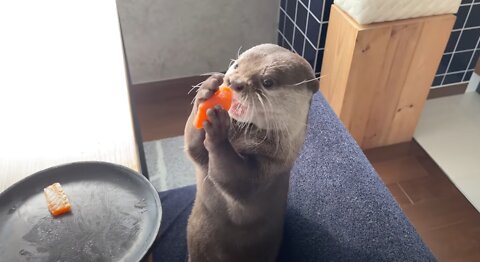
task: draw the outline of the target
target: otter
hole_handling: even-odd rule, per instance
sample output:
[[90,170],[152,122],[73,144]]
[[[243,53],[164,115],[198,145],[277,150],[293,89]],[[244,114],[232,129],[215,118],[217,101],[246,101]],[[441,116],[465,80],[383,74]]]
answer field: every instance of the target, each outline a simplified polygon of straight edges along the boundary
[[[197,190],[192,212],[188,220],[187,235],[188,256],[190,262],[207,261],[234,262],[275,261],[281,244],[289,183],[290,172],[304,142],[308,113],[313,94],[319,90],[319,83],[309,63],[296,53],[274,44],[261,44],[248,49],[237,58],[224,75],[220,73],[214,74],[201,84],[197,92],[191,113],[185,127],[185,146],[187,154],[195,165]],[[222,83],[233,89],[233,100],[231,108],[227,111],[217,106],[207,111],[208,121],[204,121],[204,129],[195,129],[193,123],[199,104],[212,96]]]

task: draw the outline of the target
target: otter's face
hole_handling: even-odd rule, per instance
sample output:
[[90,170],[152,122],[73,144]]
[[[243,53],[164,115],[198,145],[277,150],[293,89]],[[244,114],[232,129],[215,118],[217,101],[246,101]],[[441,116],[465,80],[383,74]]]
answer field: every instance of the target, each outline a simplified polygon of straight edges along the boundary
[[232,118],[240,122],[251,123],[262,129],[273,130],[291,130],[297,127],[304,128],[312,94],[318,90],[318,84],[310,65],[303,58],[288,50],[273,44],[263,44],[252,48],[242,53],[225,74],[224,82],[234,90],[234,99],[229,113]]

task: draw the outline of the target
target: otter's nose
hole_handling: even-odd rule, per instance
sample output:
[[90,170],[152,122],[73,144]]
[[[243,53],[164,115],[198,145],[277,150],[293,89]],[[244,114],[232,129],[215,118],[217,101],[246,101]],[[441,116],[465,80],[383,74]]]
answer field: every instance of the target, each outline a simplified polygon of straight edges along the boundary
[[236,91],[238,92],[242,91],[245,87],[245,83],[242,81],[235,80],[231,80],[230,83],[230,87]]

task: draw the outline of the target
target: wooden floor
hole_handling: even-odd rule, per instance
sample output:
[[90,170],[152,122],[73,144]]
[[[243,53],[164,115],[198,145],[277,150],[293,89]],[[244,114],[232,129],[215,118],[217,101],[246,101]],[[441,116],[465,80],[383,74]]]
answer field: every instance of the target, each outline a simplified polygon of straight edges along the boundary
[[460,192],[436,164],[416,142],[411,142],[387,147],[368,150],[365,153],[372,164],[422,238],[432,251],[439,261],[480,261],[480,215],[477,211]]
[[[480,215],[418,144],[414,142],[387,147],[369,150],[365,152],[367,156],[407,216],[439,261],[480,261]],[[154,140],[183,134],[183,129],[188,115],[191,109],[190,103],[194,94],[187,95],[189,89],[194,85],[202,81],[206,77],[193,77],[185,80],[180,84],[174,81],[151,84],[134,85],[133,96],[137,111],[141,131],[144,141]]]

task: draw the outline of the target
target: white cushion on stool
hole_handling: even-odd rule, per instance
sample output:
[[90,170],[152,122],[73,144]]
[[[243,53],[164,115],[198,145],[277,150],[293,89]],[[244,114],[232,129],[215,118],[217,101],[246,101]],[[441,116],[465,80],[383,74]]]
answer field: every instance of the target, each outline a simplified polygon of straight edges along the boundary
[[457,13],[461,0],[335,0],[334,3],[347,13],[360,24],[367,24],[375,22],[380,22],[426,16]]

